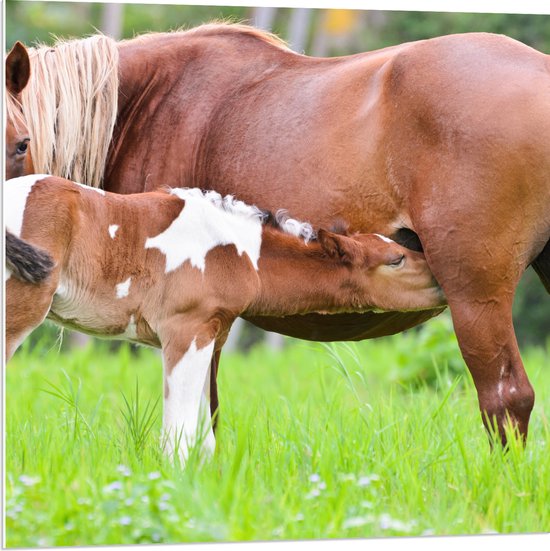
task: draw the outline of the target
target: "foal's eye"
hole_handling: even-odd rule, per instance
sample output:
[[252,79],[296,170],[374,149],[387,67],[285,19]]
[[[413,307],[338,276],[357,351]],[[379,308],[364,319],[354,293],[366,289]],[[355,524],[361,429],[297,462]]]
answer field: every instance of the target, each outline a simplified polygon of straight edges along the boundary
[[28,148],[28,144],[30,140],[29,137],[21,142],[18,143],[16,148],[16,152],[18,155],[22,155],[26,153]]
[[404,264],[405,260],[405,255],[401,255],[401,256],[390,262],[389,265],[396,268],[401,266]]

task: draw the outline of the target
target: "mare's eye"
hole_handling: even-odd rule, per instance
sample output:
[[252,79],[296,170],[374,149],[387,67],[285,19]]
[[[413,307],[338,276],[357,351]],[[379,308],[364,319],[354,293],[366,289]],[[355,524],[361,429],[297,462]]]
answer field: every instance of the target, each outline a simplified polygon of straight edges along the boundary
[[16,152],[18,155],[22,155],[26,153],[28,148],[28,144],[30,140],[28,138],[17,144]]

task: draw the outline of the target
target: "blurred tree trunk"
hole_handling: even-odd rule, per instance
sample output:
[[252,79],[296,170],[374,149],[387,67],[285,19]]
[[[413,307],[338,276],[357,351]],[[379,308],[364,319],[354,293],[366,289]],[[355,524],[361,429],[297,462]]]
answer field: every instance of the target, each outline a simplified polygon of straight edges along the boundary
[[116,4],[108,3],[103,6],[100,28],[99,30],[106,35],[109,36],[115,40],[119,40],[122,38],[123,22],[123,16],[124,4]]
[[224,346],[224,350],[228,352],[233,352],[238,349],[239,345],[239,341],[245,321],[241,318],[237,318],[233,324],[230,330],[228,337]]
[[295,51],[299,53],[304,53],[306,49],[308,40],[310,23],[312,15],[312,9],[307,8],[292,9],[289,27],[288,38],[290,47]]
[[76,331],[72,331],[67,330],[67,339],[69,344],[69,348],[84,348],[92,341],[92,337],[83,333]]
[[278,8],[274,7],[255,7],[253,10],[252,20],[252,24],[256,27],[261,29],[270,31],[272,29],[274,21],[276,17]]

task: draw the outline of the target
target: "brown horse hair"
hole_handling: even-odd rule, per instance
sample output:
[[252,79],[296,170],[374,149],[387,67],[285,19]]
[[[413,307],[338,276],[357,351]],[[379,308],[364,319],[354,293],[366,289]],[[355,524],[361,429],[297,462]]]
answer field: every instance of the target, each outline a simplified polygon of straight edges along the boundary
[[244,35],[253,39],[290,52],[294,53],[285,41],[274,33],[256,28],[235,20],[231,18],[225,19],[214,19],[207,23],[196,27],[190,28],[183,26],[177,28],[177,29],[165,32],[150,32],[128,39],[120,41],[123,43],[133,41],[144,41],[161,35],[180,34],[184,34],[190,37],[197,36],[213,36],[234,34],[240,36]]
[[[67,40],[57,39],[53,46],[42,44],[28,50],[31,62],[31,77],[21,96],[21,104],[8,94],[7,103],[8,117],[18,124],[25,124],[31,137],[30,147],[35,173],[47,173],[86,183],[93,187],[101,187],[104,171],[118,111],[118,43],[109,37],[98,34],[83,39]],[[166,33],[149,33],[119,42],[143,41],[164,34],[184,34],[189,36],[244,35],[261,42],[291,52],[286,43],[274,34],[239,23],[224,21],[216,21],[191,29],[179,29]]]

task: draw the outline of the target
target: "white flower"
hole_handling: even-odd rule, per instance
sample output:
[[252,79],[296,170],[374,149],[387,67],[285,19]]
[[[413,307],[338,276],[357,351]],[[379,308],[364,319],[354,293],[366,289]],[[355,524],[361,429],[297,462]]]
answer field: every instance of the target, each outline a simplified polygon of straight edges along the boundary
[[414,520],[408,523],[406,523],[396,519],[393,519],[390,515],[386,514],[382,514],[379,518],[379,522],[381,530],[386,530],[391,529],[402,532],[410,532],[413,527],[417,524]]
[[344,529],[354,528],[363,526],[372,522],[374,518],[370,515],[362,517],[351,517],[345,520],[342,525]]
[[123,526],[127,526],[131,524],[132,520],[131,517],[127,516],[124,516],[119,519],[119,524]]
[[161,476],[160,472],[156,471],[155,471],[148,474],[148,479],[151,480],[155,480],[160,478]]
[[377,481],[381,478],[376,474],[372,474],[367,476],[363,476],[359,478],[357,483],[359,487],[366,487],[370,485],[372,481]]
[[126,477],[129,477],[132,473],[129,467],[127,467],[127,466],[122,464],[117,467],[117,471]]
[[119,481],[115,481],[110,484],[104,487],[102,491],[107,492],[118,491],[122,489],[122,483]]
[[37,484],[41,481],[40,477],[34,477],[26,475],[20,475],[19,480],[23,485],[28,486],[33,486]]
[[309,480],[311,483],[315,483],[320,482],[321,479],[319,474],[315,473],[311,475],[310,474]]
[[312,499],[320,496],[320,490],[317,488],[315,488],[311,490],[309,494],[306,495],[306,499]]

